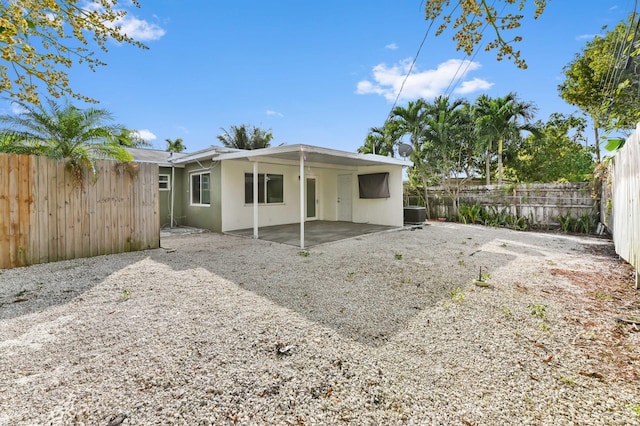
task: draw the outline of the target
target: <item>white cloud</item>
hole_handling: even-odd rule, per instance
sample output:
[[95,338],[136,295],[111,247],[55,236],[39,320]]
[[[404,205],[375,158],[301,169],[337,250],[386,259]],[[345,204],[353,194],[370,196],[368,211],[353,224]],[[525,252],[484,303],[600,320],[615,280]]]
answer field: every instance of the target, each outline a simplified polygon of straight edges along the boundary
[[460,87],[454,90],[454,93],[462,95],[466,95],[467,94],[490,89],[494,84],[478,78],[474,78],[474,79],[462,82],[460,85]]
[[271,116],[279,117],[283,117],[285,116],[281,113],[273,110],[266,110],[266,115]]
[[[459,80],[460,88],[456,89],[456,93],[466,94],[486,89],[494,85],[483,79],[463,80],[469,73],[481,67],[480,63],[466,60],[451,59],[438,65],[436,69],[421,71],[415,66],[405,83],[400,96],[400,100],[410,100],[420,98],[431,99],[444,93],[453,81]],[[373,82],[365,80],[358,82],[356,94],[375,94],[384,96],[390,102],[395,100],[411,66],[412,59],[407,59],[395,65],[390,67],[385,64],[376,65],[373,69]]]
[[593,39],[598,35],[596,34],[584,34],[576,37],[577,42],[578,41],[589,40]]
[[381,87],[375,85],[368,81],[365,80],[358,82],[356,94],[372,94],[385,95],[385,90]]
[[114,25],[121,27],[121,33],[125,34],[130,37],[138,41],[145,41],[158,40],[165,34],[165,30],[160,27],[159,25],[142,20],[132,16],[126,15],[125,17],[114,22]]
[[157,139],[157,136],[147,129],[142,129],[140,130],[135,130],[133,133],[135,134],[141,139],[148,142]]
[[391,50],[396,50],[398,49],[398,45],[395,43],[391,43],[387,45],[386,44],[385,48]]
[[[159,25],[139,19],[129,14],[128,14],[123,17],[112,22],[107,22],[104,24],[110,27],[121,26],[121,31],[120,32],[138,41],[147,41],[158,40],[165,34],[165,30],[160,27]],[[84,9],[91,11],[99,11],[103,10],[103,6],[98,2],[87,1],[83,6]],[[131,6],[133,3],[129,2]],[[113,10],[118,11],[118,9]]]

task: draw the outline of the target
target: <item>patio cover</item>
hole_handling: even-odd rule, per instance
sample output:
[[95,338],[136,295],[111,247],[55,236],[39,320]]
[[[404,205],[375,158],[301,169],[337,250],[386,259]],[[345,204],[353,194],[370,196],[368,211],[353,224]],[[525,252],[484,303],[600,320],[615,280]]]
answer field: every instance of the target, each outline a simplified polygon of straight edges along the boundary
[[250,150],[231,150],[221,147],[201,151],[192,155],[188,155],[175,161],[178,164],[209,158],[214,161],[235,160],[245,160],[253,163],[254,184],[253,209],[253,237],[258,239],[258,163],[298,164],[300,171],[299,189],[300,193],[300,247],[304,250],[305,212],[304,208],[305,192],[305,165],[330,165],[359,167],[357,166],[391,165],[406,167],[411,166],[413,163],[405,159],[400,159],[372,154],[355,153],[301,144],[297,144]]

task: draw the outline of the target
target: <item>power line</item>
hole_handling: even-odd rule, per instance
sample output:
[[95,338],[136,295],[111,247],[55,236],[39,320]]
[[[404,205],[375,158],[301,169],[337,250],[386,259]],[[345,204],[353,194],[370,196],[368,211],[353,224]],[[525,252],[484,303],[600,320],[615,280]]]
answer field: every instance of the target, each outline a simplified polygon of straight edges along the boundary
[[623,75],[624,71],[627,67],[629,62],[638,28],[638,21],[636,24],[633,38],[629,37],[631,32],[633,23],[637,18],[637,10],[638,0],[634,0],[634,7],[631,20],[627,26],[624,37],[621,37],[614,27],[614,46],[606,77],[602,79],[600,86],[605,99],[613,100],[614,93],[618,86]]
[[389,116],[390,116],[398,101],[400,97],[405,84],[407,81],[414,67],[423,46],[433,25],[434,21],[432,20],[428,27],[416,54],[404,79],[398,92],[395,100],[390,111]]
[[[466,64],[466,67],[463,73],[462,72],[458,78],[458,73],[462,67],[465,60],[470,56],[466,54],[462,62],[461,62],[459,66],[445,91],[445,96],[449,96],[458,85],[463,77],[476,57],[480,50],[480,45],[477,45],[474,51],[472,56]],[[481,39],[486,29],[489,24],[488,20],[483,27],[480,32]],[[504,4],[500,13],[501,15],[508,4]],[[494,0],[490,6],[492,9],[495,4],[496,0]],[[473,17],[472,22],[476,19],[477,15]],[[452,90],[449,92],[450,88]]]

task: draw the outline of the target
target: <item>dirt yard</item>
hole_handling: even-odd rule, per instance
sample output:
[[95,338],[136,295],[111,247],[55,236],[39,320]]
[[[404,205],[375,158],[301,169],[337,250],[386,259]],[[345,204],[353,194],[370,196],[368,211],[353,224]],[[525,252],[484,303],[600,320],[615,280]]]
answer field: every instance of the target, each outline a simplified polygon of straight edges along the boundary
[[522,232],[446,223],[431,223],[420,230],[388,232],[341,241],[301,251],[297,247],[210,233],[162,238],[163,249],[38,265],[0,272],[0,425],[292,424],[559,425],[640,425],[640,291],[634,289],[633,270],[615,255],[611,240],[550,233]]

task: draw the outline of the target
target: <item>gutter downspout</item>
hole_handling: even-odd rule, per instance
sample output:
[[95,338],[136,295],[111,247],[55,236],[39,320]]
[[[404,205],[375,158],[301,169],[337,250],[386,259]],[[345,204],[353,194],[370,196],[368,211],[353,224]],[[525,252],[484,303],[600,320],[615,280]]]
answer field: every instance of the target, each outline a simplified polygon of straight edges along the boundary
[[170,158],[173,156],[173,152],[171,152],[169,162],[171,162],[172,166],[171,167],[171,189],[170,212],[170,228],[173,228],[174,220],[174,208],[175,174],[175,166],[172,159]]

